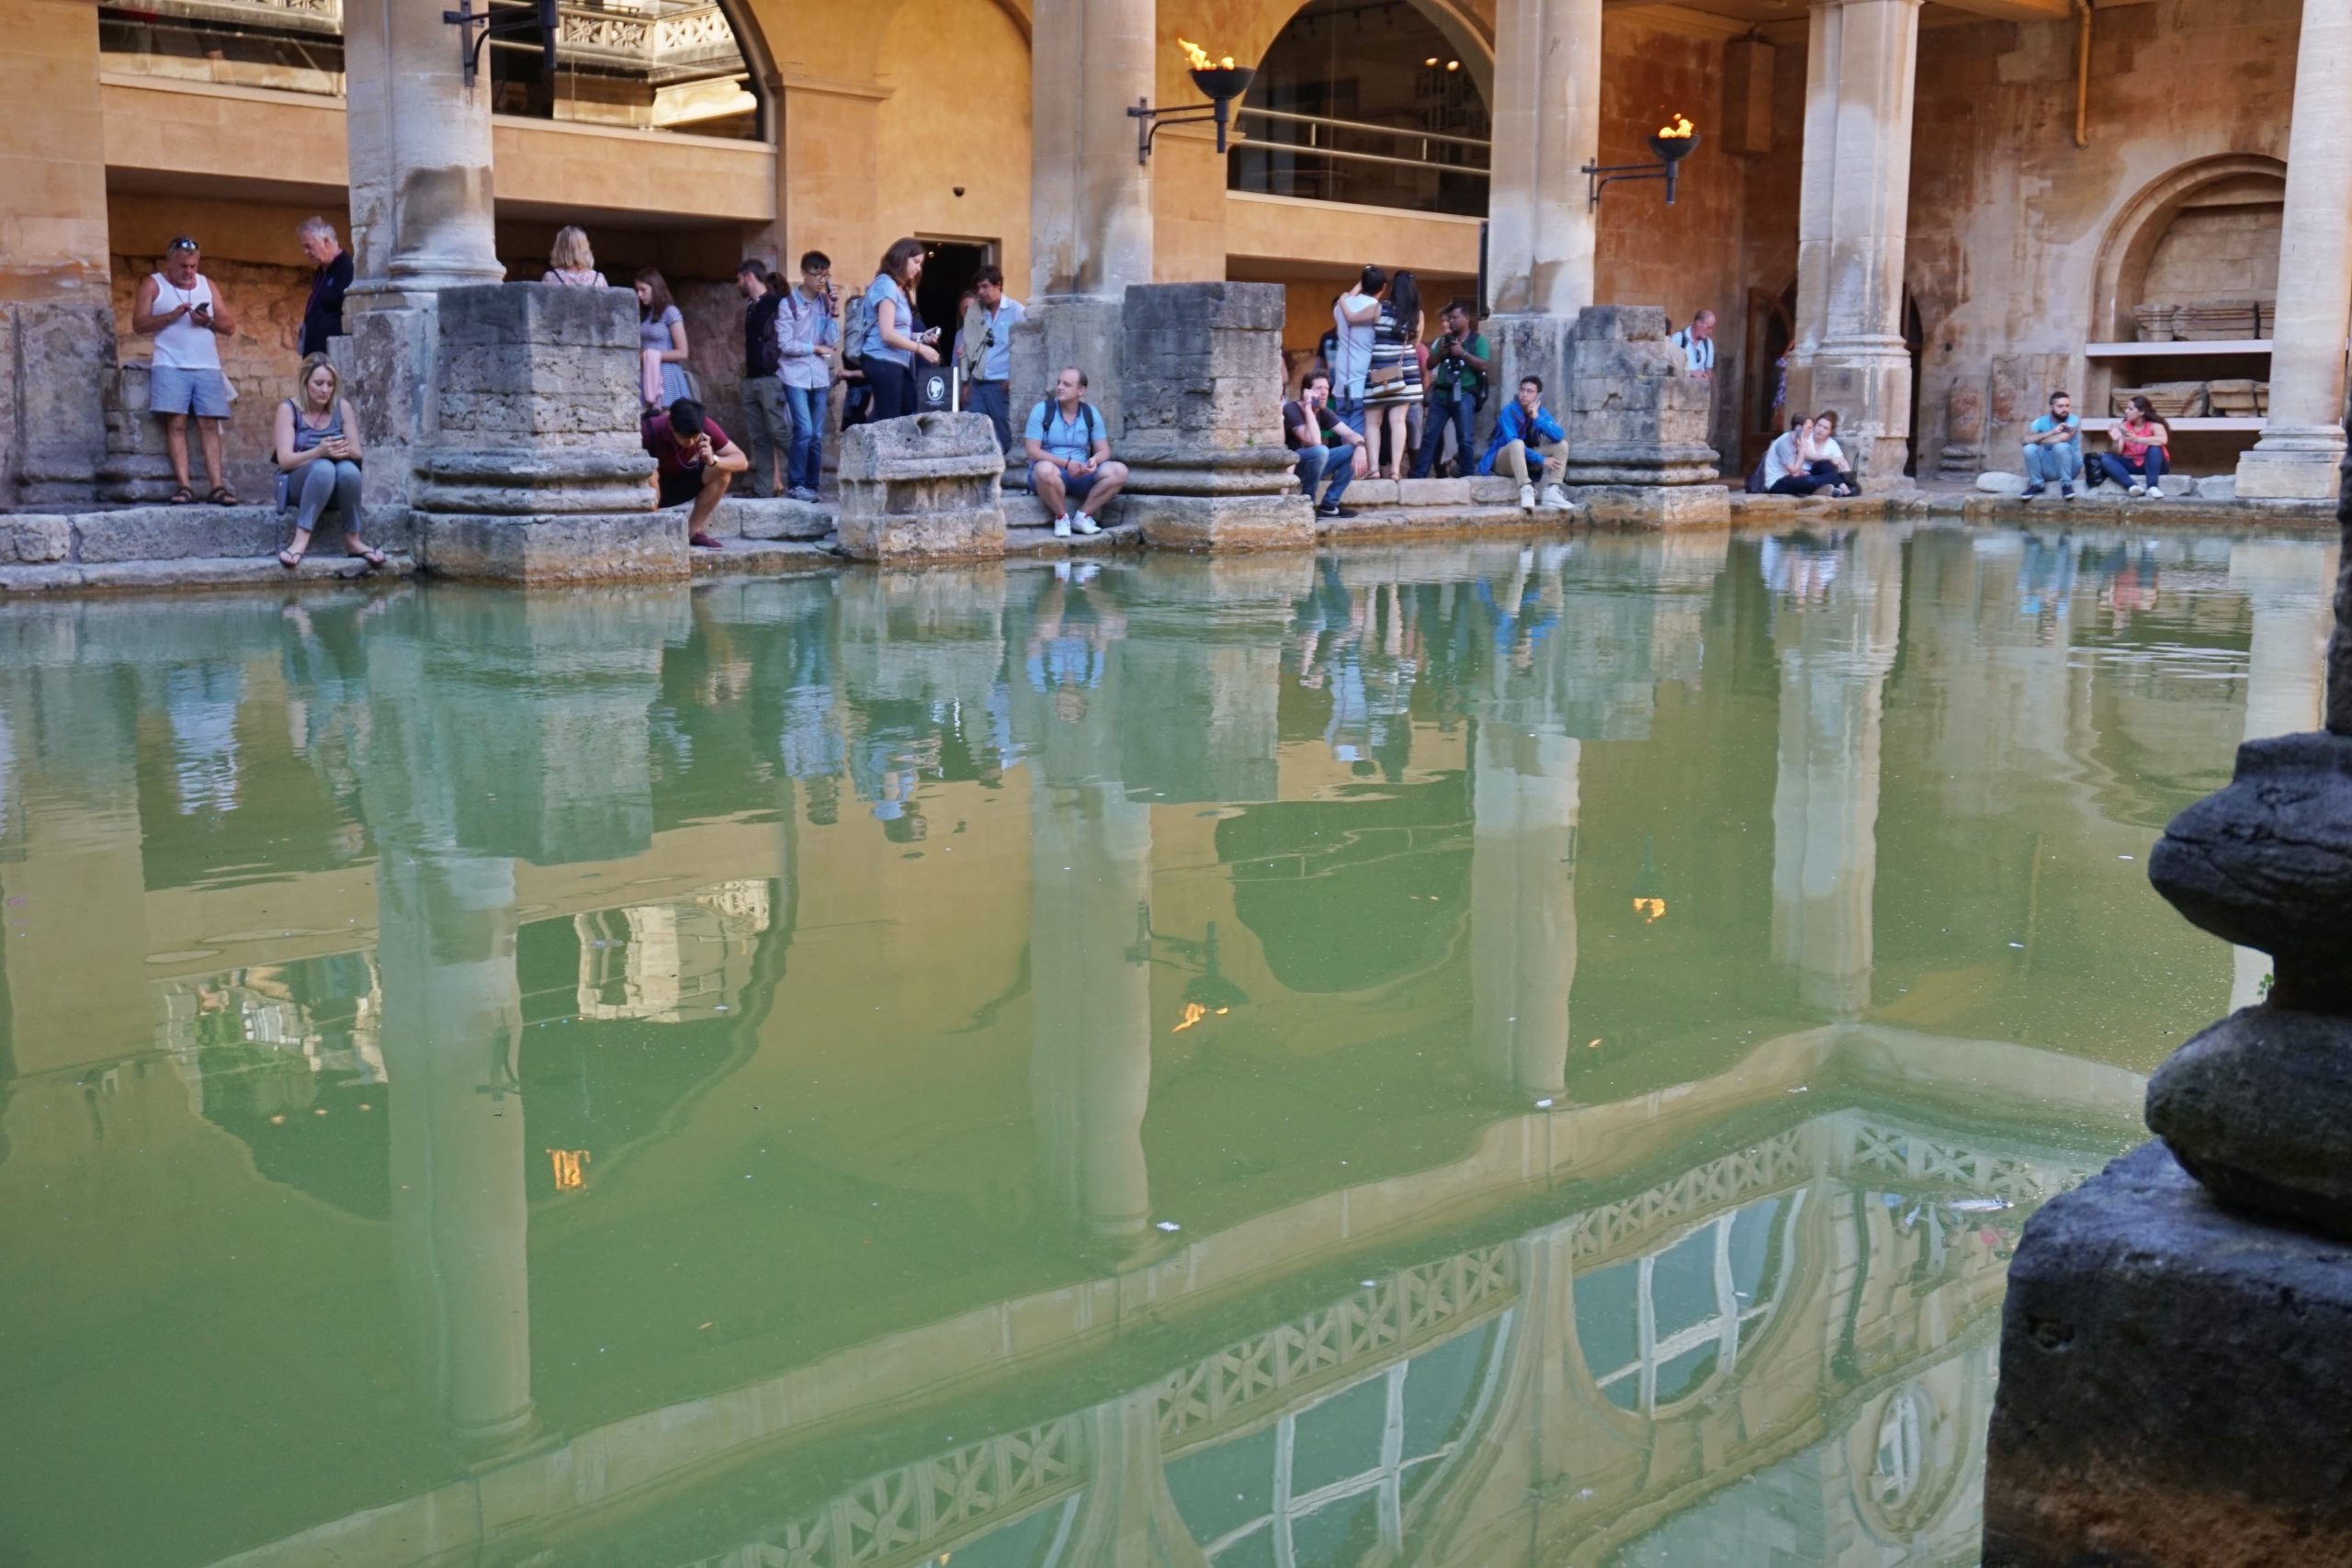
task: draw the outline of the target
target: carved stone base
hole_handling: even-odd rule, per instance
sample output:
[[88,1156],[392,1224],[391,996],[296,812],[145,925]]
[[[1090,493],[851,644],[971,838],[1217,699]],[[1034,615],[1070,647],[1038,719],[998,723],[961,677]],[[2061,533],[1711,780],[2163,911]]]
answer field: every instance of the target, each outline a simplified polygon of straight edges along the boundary
[[1596,526],[1650,529],[1729,527],[1731,515],[1728,493],[1722,486],[1713,484],[1680,486],[1568,486],[1569,496],[1587,513],[1587,520]]
[[1236,552],[1314,549],[1317,541],[1312,506],[1301,492],[1282,495],[1219,496],[1132,495],[1126,498],[1123,519],[1138,523],[1147,543],[1155,547],[1195,551]]
[[1001,492],[1002,457],[989,420],[981,414],[935,412],[854,427],[842,436],[841,496],[837,525],[842,549],[854,558],[887,563],[1001,558],[1005,547],[1005,515]]
[[1991,1426],[1985,1498],[1984,1568],[2068,1568],[2095,1563],[2201,1568],[2352,1562],[2352,1272],[2344,1247],[2242,1218],[2217,1205],[2158,1145],[2128,1154],[2090,1182],[2051,1201],[2029,1224],[2012,1266],[2005,1313],[1998,1395]]
[[682,511],[538,516],[416,514],[419,563],[436,575],[529,586],[589,583],[683,581],[690,576],[690,565]]

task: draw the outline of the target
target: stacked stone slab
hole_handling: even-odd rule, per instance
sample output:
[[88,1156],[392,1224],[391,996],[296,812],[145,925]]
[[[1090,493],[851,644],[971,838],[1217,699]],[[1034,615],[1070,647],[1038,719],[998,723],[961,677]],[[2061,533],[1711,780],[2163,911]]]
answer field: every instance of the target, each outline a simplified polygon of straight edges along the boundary
[[1123,307],[1122,421],[1113,454],[1132,470],[1122,517],[1137,522],[1148,543],[1154,547],[1202,550],[1311,548],[1315,540],[1313,510],[1293,476],[1295,461],[1281,439],[1283,288],[1267,284],[1193,283],[1129,286]]
[[653,460],[642,449],[639,421],[638,323],[629,296],[621,290],[551,288],[517,284],[446,288],[438,294],[433,429],[417,455],[410,496],[424,565],[437,574],[526,583],[677,580],[688,573],[684,529],[678,516],[654,513]]
[[[110,369],[103,388],[106,430],[106,452],[97,468],[98,493],[101,500],[133,503],[166,501],[176,482],[166,451],[163,421],[150,412],[152,368],[146,361],[133,361]],[[191,462],[198,458],[196,433],[190,431]]]
[[62,303],[16,306],[8,313],[13,352],[14,417],[20,446],[16,459],[18,502],[31,508],[87,502],[94,495],[98,453],[91,437],[104,417],[100,389],[112,367],[114,322],[108,307]]
[[891,564],[1001,558],[1005,549],[1005,520],[1001,491],[1004,461],[989,420],[978,413],[931,412],[855,426],[843,434],[841,446],[838,531],[842,549],[854,558]]
[[[1989,1568],[2052,1568],[2092,1562],[2210,1568],[2258,1562],[2352,1562],[2352,563],[2349,547],[2338,586],[2324,732],[2250,741],[2240,749],[2233,784],[2175,818],[2150,860],[2150,880],[2190,921],[2230,942],[2271,955],[2275,976],[2265,999],[2205,1030],[2155,1072],[2148,1088],[2147,1122],[2159,1137],[2047,1207],[2028,1226],[2013,1267],[1988,1463],[1984,1560]],[[2352,486],[2338,518],[2352,547]]]
[[1665,310],[1655,306],[1591,306],[1578,312],[1568,341],[1566,386],[1552,400],[1566,431],[1566,483],[1596,523],[1651,527],[1728,525],[1728,498],[1718,479],[1718,455],[1707,443],[1713,384],[1690,376],[1680,353],[1668,341]]

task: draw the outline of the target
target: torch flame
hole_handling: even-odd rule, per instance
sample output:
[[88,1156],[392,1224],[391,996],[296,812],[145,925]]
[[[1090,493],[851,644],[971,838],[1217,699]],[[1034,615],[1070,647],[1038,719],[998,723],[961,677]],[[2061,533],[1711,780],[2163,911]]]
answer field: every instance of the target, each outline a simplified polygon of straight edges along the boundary
[[1187,55],[1190,70],[1203,70],[1219,67],[1229,70],[1235,68],[1235,59],[1229,55],[1223,57],[1221,61],[1213,59],[1204,49],[1189,40],[1179,38],[1177,41]]
[[1663,139],[1678,140],[1690,138],[1696,133],[1693,122],[1686,116],[1677,113],[1667,125],[1660,128],[1657,134]]
[[1645,923],[1655,923],[1666,916],[1668,909],[1667,902],[1664,898],[1645,897],[1636,897],[1632,901],[1634,911],[1644,919]]

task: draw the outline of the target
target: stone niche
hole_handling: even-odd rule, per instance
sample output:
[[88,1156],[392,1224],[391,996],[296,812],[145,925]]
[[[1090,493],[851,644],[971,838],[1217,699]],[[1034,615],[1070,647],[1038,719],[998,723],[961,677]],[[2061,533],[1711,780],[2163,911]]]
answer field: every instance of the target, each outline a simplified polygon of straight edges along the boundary
[[1315,539],[1313,509],[1295,479],[1295,459],[1282,441],[1280,423],[1285,291],[1280,285],[1216,282],[1130,286],[1125,299],[1120,370],[1122,419],[1112,454],[1131,469],[1123,517],[1137,522],[1148,543],[1158,547],[1220,551],[1311,548]]
[[681,580],[688,573],[684,525],[677,516],[654,512],[653,459],[642,450],[639,421],[639,329],[630,298],[622,290],[547,288],[527,283],[444,288],[438,297],[433,428],[417,452],[410,492],[424,565],[438,574],[526,583]]
[[1708,443],[1713,383],[1691,377],[1668,337],[1666,311],[1655,306],[1592,306],[1578,312],[1567,342],[1566,387],[1546,398],[1558,412],[1567,437],[1566,483],[1597,523],[1645,527],[1728,525],[1728,496],[1719,482],[1719,456]]
[[990,421],[980,413],[942,412],[917,414],[853,427],[842,436],[838,533],[842,550],[854,558],[888,564],[999,558],[1004,555],[1006,525],[1001,497],[1003,457]]

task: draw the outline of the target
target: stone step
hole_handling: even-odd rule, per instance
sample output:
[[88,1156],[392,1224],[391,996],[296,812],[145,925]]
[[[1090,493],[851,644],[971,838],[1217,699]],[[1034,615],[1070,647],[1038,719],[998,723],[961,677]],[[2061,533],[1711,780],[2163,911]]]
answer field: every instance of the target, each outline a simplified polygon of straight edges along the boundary
[[406,555],[389,555],[385,568],[370,571],[363,562],[341,554],[339,545],[334,551],[311,554],[290,573],[274,557],[191,557],[157,560],[0,566],[0,595],[60,592],[135,592],[190,588],[315,585],[406,577],[414,573],[414,564]]
[[[1409,507],[1363,508],[1353,518],[1317,518],[1317,538],[1327,540],[1486,533],[1537,533],[1585,526],[1589,521],[1580,508],[1566,512],[1540,508],[1532,513],[1522,513],[1514,502],[1510,504],[1449,507]],[[1355,494],[1351,489],[1345,499],[1351,504]]]
[[721,538],[742,538],[757,540],[818,540],[835,532],[836,512],[832,504],[803,502],[782,498],[736,496],[730,494],[718,507],[712,519],[711,533]]
[[[291,538],[293,514],[266,505],[214,506],[198,502],[175,506],[167,504],[68,513],[15,513],[0,517],[0,560],[29,564],[73,561],[85,565],[251,557],[270,559]],[[403,513],[389,512],[371,531],[371,543],[389,550],[404,550],[410,543]],[[330,515],[313,539],[314,553],[342,552],[344,536],[340,523]]]
[[691,550],[688,557],[695,579],[748,576],[772,576],[828,570],[843,564],[844,558],[825,544],[810,540],[748,539],[731,543],[723,550]]

